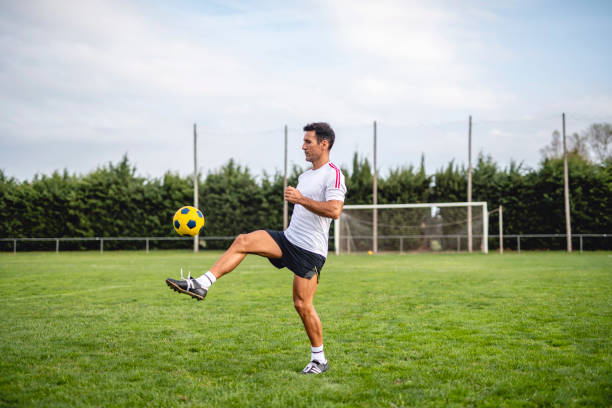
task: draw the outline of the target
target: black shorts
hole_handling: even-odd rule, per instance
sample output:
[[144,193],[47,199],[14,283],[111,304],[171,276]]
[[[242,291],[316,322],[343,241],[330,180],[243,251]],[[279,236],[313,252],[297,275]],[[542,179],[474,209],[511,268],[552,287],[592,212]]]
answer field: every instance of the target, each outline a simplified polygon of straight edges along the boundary
[[265,230],[276,242],[282,251],[282,258],[267,258],[275,267],[280,268],[286,267],[296,275],[306,279],[310,279],[317,274],[317,281],[319,278],[320,272],[325,262],[326,258],[319,254],[297,247],[287,240],[283,231]]

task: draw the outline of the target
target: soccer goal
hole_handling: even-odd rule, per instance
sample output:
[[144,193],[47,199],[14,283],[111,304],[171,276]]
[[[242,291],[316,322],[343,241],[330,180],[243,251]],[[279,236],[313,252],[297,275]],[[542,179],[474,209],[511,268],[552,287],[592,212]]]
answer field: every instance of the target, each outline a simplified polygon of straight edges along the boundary
[[367,252],[404,252],[427,251],[433,252],[448,251],[470,251],[479,249],[484,253],[488,253],[488,214],[486,202],[456,202],[446,203],[394,204],[362,205],[345,205],[341,217],[335,221],[334,232],[335,254]]

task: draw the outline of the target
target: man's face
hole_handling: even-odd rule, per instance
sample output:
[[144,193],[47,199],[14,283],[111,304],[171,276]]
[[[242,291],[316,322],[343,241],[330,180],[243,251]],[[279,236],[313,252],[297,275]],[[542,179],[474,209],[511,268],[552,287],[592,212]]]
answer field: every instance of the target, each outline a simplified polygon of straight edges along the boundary
[[302,148],[305,154],[306,161],[313,162],[317,161],[321,156],[327,149],[328,141],[324,140],[319,144],[315,131],[306,131],[304,136]]

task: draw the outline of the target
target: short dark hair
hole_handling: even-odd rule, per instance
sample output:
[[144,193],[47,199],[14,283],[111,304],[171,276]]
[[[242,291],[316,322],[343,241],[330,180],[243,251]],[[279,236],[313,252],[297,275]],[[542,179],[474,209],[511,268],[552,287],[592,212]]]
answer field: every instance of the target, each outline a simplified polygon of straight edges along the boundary
[[315,131],[316,137],[319,144],[324,140],[328,140],[329,146],[330,151],[335,141],[335,134],[333,130],[329,124],[324,122],[317,122],[311,123],[306,125],[303,129],[305,131]]

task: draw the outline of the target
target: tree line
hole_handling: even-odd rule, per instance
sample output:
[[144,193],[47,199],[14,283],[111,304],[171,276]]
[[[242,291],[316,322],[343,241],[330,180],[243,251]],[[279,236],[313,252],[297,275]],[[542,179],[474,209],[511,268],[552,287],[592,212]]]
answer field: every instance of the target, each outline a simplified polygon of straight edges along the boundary
[[[109,163],[85,175],[71,174],[66,170],[48,175],[37,175],[32,180],[19,181],[0,171],[0,237],[116,237],[175,236],[171,223],[172,216],[179,207],[193,202],[193,177],[168,172],[159,178],[148,178],[137,175],[135,168],[126,156],[117,163]],[[490,210],[502,205],[504,209],[504,230],[505,234],[565,233],[565,217],[563,201],[563,160],[558,157],[544,157],[537,168],[529,168],[514,162],[503,168],[490,157],[480,154],[473,168],[473,201],[487,201]],[[233,236],[256,229],[283,229],[283,175],[278,173],[256,176],[247,168],[230,159],[227,164],[199,178],[199,201],[206,218],[203,236]],[[612,233],[612,160],[593,162],[573,151],[569,156],[569,180],[573,233]],[[378,203],[392,203],[454,202],[467,200],[467,169],[452,162],[428,175],[422,156],[420,166],[402,166],[390,170],[386,176],[379,176]],[[342,168],[348,189],[346,204],[372,204],[372,168],[369,160],[355,153],[351,168]],[[298,176],[303,169],[294,166],[288,178],[289,185],[296,185]],[[186,242],[158,242],[155,247],[188,247]],[[563,249],[563,241],[544,243],[544,247]],[[497,232],[497,216],[490,218],[490,231]],[[229,242],[211,241],[208,247],[226,247]],[[121,248],[142,247],[142,243],[121,243]],[[600,247],[611,247],[606,239],[593,242]],[[73,243],[65,245],[88,247],[86,243]],[[4,242],[0,249],[8,250],[11,244]],[[33,248],[39,248],[46,244],[29,244]]]

